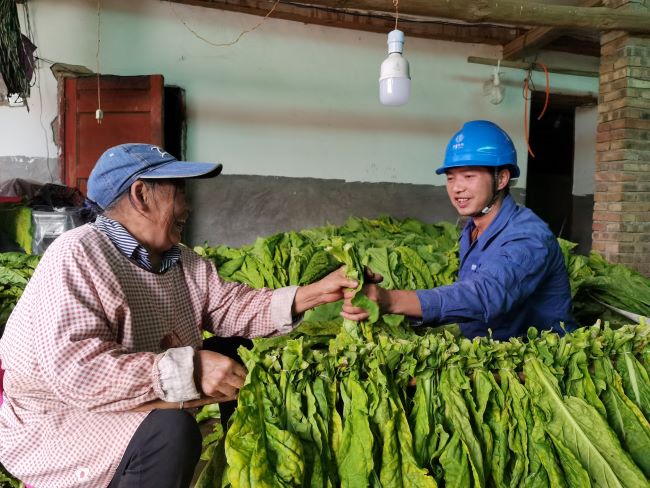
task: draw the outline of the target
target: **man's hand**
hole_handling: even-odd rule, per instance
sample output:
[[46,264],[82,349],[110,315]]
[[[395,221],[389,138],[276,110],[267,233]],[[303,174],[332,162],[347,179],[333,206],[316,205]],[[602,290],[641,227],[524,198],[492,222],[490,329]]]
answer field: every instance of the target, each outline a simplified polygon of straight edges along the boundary
[[[407,315],[413,317],[422,317],[422,312],[419,300],[415,291],[405,290],[387,290],[377,285],[383,280],[383,276],[367,268],[364,270],[365,278],[365,283],[360,293],[364,293],[367,297],[377,303],[382,314],[398,314]],[[352,305],[352,300],[356,294],[353,290],[346,290],[344,294],[344,301],[342,309],[341,316],[348,320],[359,321],[367,319],[369,315],[367,311],[362,308]]]
[[212,351],[204,350],[198,350],[195,356],[195,381],[202,394],[209,397],[218,397],[220,401],[232,400],[236,399],[238,391],[243,385],[248,371],[241,364],[226,356]]
[[299,288],[294,299],[293,314],[297,315],[301,314],[310,309],[322,304],[334,302],[343,298],[344,291],[347,289],[353,289],[358,286],[358,282],[345,277],[344,268],[340,267],[320,280],[309,285],[303,286]]
[[[342,309],[341,316],[348,320],[359,321],[367,319],[369,315],[365,309],[352,305],[352,300],[356,294],[353,290],[346,290],[344,294],[344,301]],[[381,312],[384,313],[383,303],[385,303],[388,291],[375,284],[368,284],[363,286],[362,290],[358,293],[362,293],[378,304]]]

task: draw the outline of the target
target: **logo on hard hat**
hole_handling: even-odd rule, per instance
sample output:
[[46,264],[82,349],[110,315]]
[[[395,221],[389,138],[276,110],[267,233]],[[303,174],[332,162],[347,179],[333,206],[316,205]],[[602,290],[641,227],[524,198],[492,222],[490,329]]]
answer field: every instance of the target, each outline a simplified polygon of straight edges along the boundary
[[463,139],[464,141],[464,135],[460,132],[454,139],[454,144],[452,144],[452,149],[455,150],[459,150],[463,148],[464,146]]

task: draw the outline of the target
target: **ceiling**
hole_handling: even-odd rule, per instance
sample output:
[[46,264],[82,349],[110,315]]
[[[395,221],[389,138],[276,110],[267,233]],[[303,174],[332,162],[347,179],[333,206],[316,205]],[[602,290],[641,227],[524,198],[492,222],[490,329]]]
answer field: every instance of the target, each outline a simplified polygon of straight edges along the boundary
[[[483,43],[503,46],[503,60],[522,60],[534,55],[541,49],[559,51],[595,57],[600,56],[600,32],[616,29],[650,33],[650,12],[646,7],[631,11],[627,9],[611,9],[603,6],[603,0],[549,0],[543,1],[509,0],[404,0],[398,4],[399,28],[409,36],[469,43]],[[395,27],[395,0],[162,0],[172,2],[246,13],[277,18],[327,26],[385,33]]]

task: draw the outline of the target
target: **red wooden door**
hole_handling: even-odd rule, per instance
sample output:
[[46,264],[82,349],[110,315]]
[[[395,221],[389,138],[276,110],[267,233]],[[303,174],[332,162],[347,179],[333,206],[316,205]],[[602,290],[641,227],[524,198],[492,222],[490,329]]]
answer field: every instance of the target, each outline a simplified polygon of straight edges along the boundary
[[98,125],[95,115],[98,105],[97,76],[64,79],[60,108],[60,135],[59,139],[62,143],[61,162],[61,179],[65,185],[78,188],[86,195],[86,182],[97,159],[108,148],[118,144],[134,142],[150,143],[163,146],[164,129],[163,120],[163,75],[131,76],[126,77],[106,75],[100,77],[101,108],[104,114],[102,122]]

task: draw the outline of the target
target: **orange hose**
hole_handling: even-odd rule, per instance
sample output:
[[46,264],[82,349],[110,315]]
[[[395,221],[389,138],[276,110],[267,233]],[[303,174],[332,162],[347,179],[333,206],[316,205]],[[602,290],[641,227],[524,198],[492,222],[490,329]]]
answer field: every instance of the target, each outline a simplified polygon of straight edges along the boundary
[[525,81],[524,88],[524,98],[525,102],[524,109],[524,135],[529,155],[534,158],[535,156],[531,148],[529,143],[528,124],[528,103],[529,99],[528,95],[529,77],[527,77]]
[[540,114],[536,120],[541,120],[548,106],[550,95],[550,79],[548,70],[545,64],[540,62],[536,63],[543,68],[545,75],[546,80],[545,93],[545,100],[543,108]]

